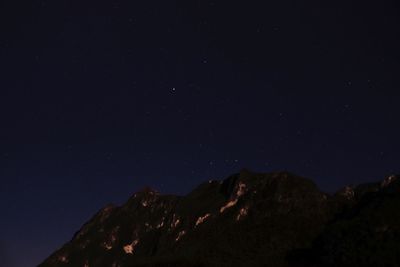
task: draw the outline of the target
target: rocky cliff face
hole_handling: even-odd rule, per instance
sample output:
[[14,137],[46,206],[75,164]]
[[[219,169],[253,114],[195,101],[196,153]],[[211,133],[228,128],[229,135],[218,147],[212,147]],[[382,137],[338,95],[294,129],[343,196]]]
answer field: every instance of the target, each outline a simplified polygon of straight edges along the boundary
[[148,188],[135,194],[121,207],[108,206],[100,211],[76,233],[72,240],[48,258],[40,267],[77,266],[87,267],[100,266],[120,267],[131,266],[284,266],[373,266],[400,266],[398,253],[400,246],[400,218],[398,211],[400,204],[400,179],[396,176],[389,177],[381,183],[347,187],[332,196],[321,192],[312,181],[286,172],[263,174],[254,173],[244,170],[222,181],[209,181],[199,186],[189,194],[183,197],[163,195]]

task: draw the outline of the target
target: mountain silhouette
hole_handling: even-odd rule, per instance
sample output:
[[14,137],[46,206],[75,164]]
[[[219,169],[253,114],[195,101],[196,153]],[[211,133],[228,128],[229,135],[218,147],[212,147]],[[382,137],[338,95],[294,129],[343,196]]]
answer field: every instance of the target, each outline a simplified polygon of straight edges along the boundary
[[200,185],[186,196],[163,195],[148,187],[136,193],[121,207],[110,205],[102,209],[77,232],[70,241],[44,261],[39,267],[78,266],[85,267],[172,266],[176,267],[185,266],[223,267],[227,266],[316,267],[343,266],[400,266],[400,215],[398,211],[400,204],[400,176],[390,176],[378,183],[366,184],[345,187],[334,194],[328,194],[320,191],[313,181],[287,172],[280,172],[264,174],[244,170],[221,181],[210,180]]

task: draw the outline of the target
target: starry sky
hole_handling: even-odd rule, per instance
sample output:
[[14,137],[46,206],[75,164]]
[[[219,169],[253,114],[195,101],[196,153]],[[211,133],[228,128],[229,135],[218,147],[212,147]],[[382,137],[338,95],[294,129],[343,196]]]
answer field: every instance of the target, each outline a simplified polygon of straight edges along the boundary
[[327,1],[124,1],[120,0],[98,1],[27,1],[4,0],[0,4],[0,261],[8,267],[35,266],[66,241],[99,209],[109,203],[121,204],[136,191],[148,185],[164,193],[184,194],[203,181],[210,179],[221,179],[245,167],[260,172],[287,170],[313,179],[323,191],[332,192],[345,185],[379,180],[392,173],[400,173],[399,157],[400,115],[400,7],[398,1]]

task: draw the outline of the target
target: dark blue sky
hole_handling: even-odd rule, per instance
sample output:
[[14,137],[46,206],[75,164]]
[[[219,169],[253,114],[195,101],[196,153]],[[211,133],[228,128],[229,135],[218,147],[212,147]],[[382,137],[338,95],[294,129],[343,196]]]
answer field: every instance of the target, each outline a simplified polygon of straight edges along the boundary
[[344,185],[378,180],[391,173],[400,173],[400,128],[399,119],[400,81],[400,10],[397,1],[363,2],[361,6],[354,1],[327,3],[319,1],[267,1],[234,3],[227,1],[97,1],[91,2],[6,0],[0,3],[0,209],[0,261],[8,267],[34,266],[72,237],[75,231],[99,209],[110,202],[121,204],[134,192],[147,185],[166,193],[184,194],[201,182],[210,178],[221,179],[245,167],[264,172],[287,170],[311,178],[325,191],[332,192]]

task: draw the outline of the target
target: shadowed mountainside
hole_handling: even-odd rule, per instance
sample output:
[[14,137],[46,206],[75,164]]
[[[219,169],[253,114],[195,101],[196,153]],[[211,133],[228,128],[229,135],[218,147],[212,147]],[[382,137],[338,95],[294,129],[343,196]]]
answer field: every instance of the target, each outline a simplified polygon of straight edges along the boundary
[[390,176],[381,183],[359,185],[355,187],[348,186],[333,195],[326,194],[320,191],[312,181],[286,172],[262,174],[244,170],[222,181],[209,181],[202,184],[185,196],[162,195],[149,188],[136,193],[122,207],[108,206],[101,210],[74,235],[73,239],[45,260],[39,267],[78,266],[87,267],[108,266],[112,267],[139,266],[189,266],[277,266],[309,267],[336,266],[400,266],[400,216],[398,212],[400,205],[400,180],[398,176]]

